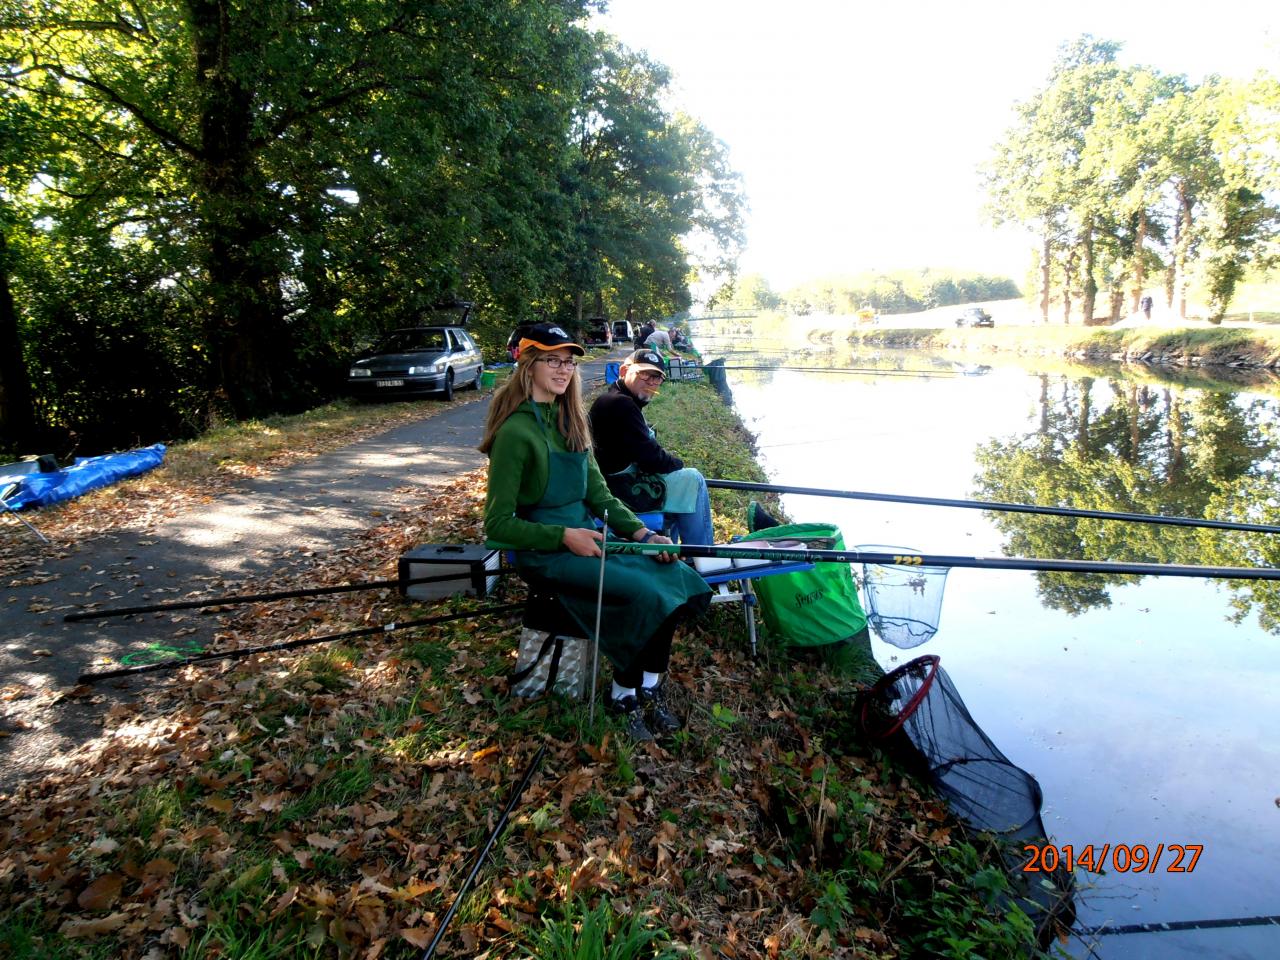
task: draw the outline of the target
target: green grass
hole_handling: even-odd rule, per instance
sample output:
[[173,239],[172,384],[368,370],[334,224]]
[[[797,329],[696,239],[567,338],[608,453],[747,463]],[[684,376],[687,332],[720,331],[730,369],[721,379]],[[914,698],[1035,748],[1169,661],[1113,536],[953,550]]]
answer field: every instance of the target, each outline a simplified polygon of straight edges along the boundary
[[561,917],[544,919],[544,928],[530,941],[531,955],[543,960],[673,960],[682,955],[669,946],[670,936],[662,927],[650,925],[650,918],[640,909],[624,913],[616,912],[608,899],[603,899],[591,909],[580,899],[564,905]]
[[[49,928],[33,907],[22,907],[0,918],[0,960],[111,960],[121,954],[113,936],[87,942],[79,939],[69,940]],[[54,918],[54,927],[58,926],[59,918]]]
[[373,760],[367,753],[352,761],[344,761],[339,765],[321,773],[317,782],[302,797],[282,808],[278,818],[279,826],[284,827],[295,822],[308,819],[321,810],[329,807],[340,808],[349,805],[364,795],[373,783]]
[[[646,416],[664,447],[709,478],[769,482],[755,458],[755,438],[743,427],[734,410],[722,402],[709,383],[690,382],[667,382],[646,411]],[[775,516],[783,515],[776,495],[714,489],[710,492],[717,543],[746,533],[747,504],[753,499],[760,501]]]

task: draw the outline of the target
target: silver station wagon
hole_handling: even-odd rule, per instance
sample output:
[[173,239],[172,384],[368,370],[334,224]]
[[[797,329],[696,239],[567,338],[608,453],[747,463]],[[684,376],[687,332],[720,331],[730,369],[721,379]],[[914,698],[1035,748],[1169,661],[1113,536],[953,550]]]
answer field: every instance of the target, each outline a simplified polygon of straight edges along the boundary
[[350,392],[359,398],[394,397],[427,393],[437,394],[443,399],[451,399],[455,389],[479,386],[483,369],[483,355],[468,332],[460,326],[438,325],[397,329],[384,336],[373,348],[351,364],[347,381]]

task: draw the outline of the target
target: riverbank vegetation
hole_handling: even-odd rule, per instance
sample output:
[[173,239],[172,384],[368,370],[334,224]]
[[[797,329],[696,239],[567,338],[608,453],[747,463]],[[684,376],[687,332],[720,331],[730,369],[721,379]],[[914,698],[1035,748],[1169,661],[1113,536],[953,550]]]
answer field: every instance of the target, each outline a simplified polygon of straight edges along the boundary
[[730,304],[735,308],[785,312],[799,317],[812,314],[855,315],[862,310],[886,314],[916,312],[944,306],[1012,298],[1020,295],[1017,285],[1009,278],[951,270],[925,269],[865,273],[811,280],[780,292],[773,291],[766,278],[758,274],[745,275],[736,282]]
[[[1020,958],[1036,954],[1031,920],[1006,903],[1007,884],[987,841],[966,835],[894,759],[866,745],[852,724],[854,689],[765,645],[759,662],[748,658],[739,613],[722,608],[678,639],[672,693],[689,726],[664,747],[630,744],[601,710],[592,725],[586,705],[557,698],[527,702],[506,693],[519,623],[488,617],[180,672],[172,683],[152,678],[149,696],[110,708],[103,737],[67,759],[60,772],[27,782],[0,806],[0,941],[15,960],[103,957],[416,958],[429,942],[507,796],[540,743],[548,754],[436,955],[443,957],[574,957],[586,938],[608,939],[618,960],[648,956]],[[477,470],[422,504],[388,516],[317,566],[283,563],[266,590],[395,576],[395,557],[414,544],[480,541],[485,475]],[[475,607],[465,600],[418,606],[388,591],[224,612],[216,644],[226,649]],[[668,383],[652,413],[662,439],[711,472],[751,469],[750,437],[709,387]],[[742,505],[717,496],[717,528],[740,525]],[[59,695],[94,696],[89,687]]]
[[1052,325],[1015,327],[934,329],[926,328],[879,328],[855,329],[847,334],[848,343],[937,350],[957,350],[973,353],[1005,352],[1026,355],[1064,356],[1089,360],[1135,361],[1185,366],[1280,367],[1280,331],[1257,327],[1163,329],[1154,327],[1113,328]]
[[741,238],[742,189],[721,142],[673,104],[667,68],[589,28],[590,0],[546,0],[496,7],[482,0],[411,6],[347,0],[316,6],[269,2],[228,8],[202,0],[148,0],[110,8],[85,0],[50,5],[0,0],[0,414],[0,453],[97,453],[115,447],[200,434],[212,422],[298,411],[333,398],[354,349],[376,332],[418,322],[433,303],[456,296],[477,303],[474,332],[494,361],[514,321],[543,317],[573,324],[587,312],[658,317],[688,307],[691,278],[713,287],[731,279]]
[[1280,212],[1274,200],[1280,184],[1276,119],[1280,106],[1280,77],[1262,72],[1248,82],[1212,76],[1197,84],[1185,77],[1119,62],[1120,44],[1086,36],[1064,46],[1045,86],[1017,106],[1017,120],[996,148],[987,170],[991,216],[996,223],[1016,223],[1033,230],[1040,242],[1035,273],[1043,321],[1053,313],[1070,322],[1138,313],[1143,296],[1150,296],[1176,316],[1186,319],[1189,287],[1198,282],[1207,294],[1207,318],[1216,323],[1227,313],[1239,282],[1250,266],[1276,263]]

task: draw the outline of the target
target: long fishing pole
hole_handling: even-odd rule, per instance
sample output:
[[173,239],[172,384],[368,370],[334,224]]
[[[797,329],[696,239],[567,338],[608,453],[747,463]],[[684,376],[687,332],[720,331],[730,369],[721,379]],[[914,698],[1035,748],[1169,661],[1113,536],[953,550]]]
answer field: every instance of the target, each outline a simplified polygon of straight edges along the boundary
[[16,510],[6,502],[13,492],[18,488],[19,484],[12,483],[0,492],[0,505],[15,517],[23,524],[43,543],[48,545],[49,541],[39,530]]
[[87,683],[145,673],[174,670],[191,665],[227,659],[238,659],[261,653],[287,650],[339,640],[361,637],[488,615],[514,612],[525,607],[522,603],[487,607],[468,612],[438,616],[400,623],[392,622],[373,627],[325,635],[297,639],[279,643],[219,652],[199,654],[182,659],[80,674],[76,683]]
[[707,487],[712,488],[781,493],[825,497],[977,509],[1001,512],[1012,512],[1106,520],[1114,520],[1186,527],[1220,529],[1245,532],[1280,533],[1280,526],[1184,517],[1115,512],[990,501],[938,498],[857,491],[848,491],[707,478]]
[[1244,568],[1128,562],[1102,562],[1076,560],[917,554],[893,554],[884,552],[768,547],[760,548],[743,545],[729,545],[641,544],[612,542],[607,546],[611,552],[649,554],[664,552],[692,558],[748,559],[784,562],[825,562],[897,565],[912,567],[950,567],[1054,572],[1193,577],[1211,579],[1280,580],[1280,568]]
[[781,365],[776,366],[764,365],[722,365],[719,369],[741,371],[779,371],[852,374],[858,375],[904,376],[955,377],[960,375],[954,370],[922,370],[912,369],[892,370],[856,367],[816,367]]
[[501,816],[476,857],[469,872],[444,917],[438,926],[435,934],[423,955],[421,960],[431,960],[452,919],[478,874],[484,861],[495,842],[505,828],[511,814],[541,763],[546,751],[545,742],[540,747],[525,771],[520,782],[513,791]]
[[[391,586],[402,587],[413,585],[471,579],[475,572],[456,573],[405,579],[390,579],[360,582],[326,587],[308,588],[249,595],[227,595],[199,600],[181,601],[80,612],[64,615],[64,622],[76,622],[94,619],[146,613],[199,608],[209,606],[228,606],[249,603],[362,591]],[[494,570],[486,570],[484,578],[491,576],[504,576],[516,571],[502,568]]]

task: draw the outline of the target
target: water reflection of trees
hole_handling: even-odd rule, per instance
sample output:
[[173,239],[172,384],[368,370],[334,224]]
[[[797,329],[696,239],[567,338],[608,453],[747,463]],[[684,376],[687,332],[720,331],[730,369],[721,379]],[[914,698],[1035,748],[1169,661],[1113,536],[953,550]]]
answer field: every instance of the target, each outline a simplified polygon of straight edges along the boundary
[[[1144,384],[1111,378],[1060,379],[1042,376],[1036,429],[1028,434],[990,441],[977,449],[977,493],[984,499],[1107,511],[1209,517],[1267,523],[1280,521],[1273,470],[1277,443],[1277,403],[1260,397]],[[1232,565],[1276,564],[1280,547],[1274,536],[1158,526],[1143,524],[1002,513],[992,515],[1009,555],[1166,563]],[[1074,614],[1110,604],[1109,587],[1134,577],[1046,573],[1037,575],[1043,603]],[[1251,581],[1232,583],[1237,619],[1256,608],[1263,626],[1280,633],[1280,593],[1275,584]]]

